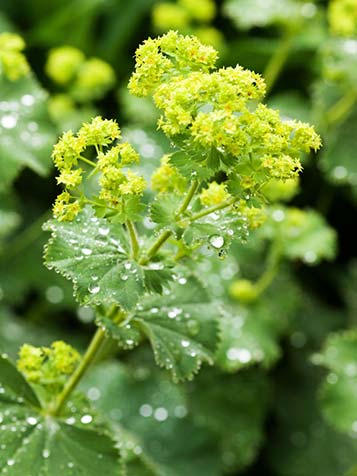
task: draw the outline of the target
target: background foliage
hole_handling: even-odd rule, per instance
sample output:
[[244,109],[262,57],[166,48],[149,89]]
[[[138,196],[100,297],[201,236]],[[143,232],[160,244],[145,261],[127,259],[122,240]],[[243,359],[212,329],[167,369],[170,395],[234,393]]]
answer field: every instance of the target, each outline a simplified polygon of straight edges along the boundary
[[[34,74],[12,83],[1,74],[0,123],[0,348],[15,359],[20,345],[25,341],[35,345],[47,345],[60,337],[82,350],[92,333],[94,316],[88,305],[90,297],[81,295],[88,283],[79,283],[77,289],[83,305],[78,309],[73,297],[71,283],[42,265],[43,247],[48,235],[40,227],[50,215],[49,207],[58,192],[50,159],[51,149],[58,135],[69,127],[75,128],[96,114],[119,120],[124,135],[142,156],[140,172],[148,178],[168,148],[167,139],[155,129],[156,113],[149,102],[129,96],[126,87],[134,63],[133,54],[141,40],[172,28],[195,34],[220,50],[220,65],[240,65],[266,75],[270,88],[267,102],[286,116],[313,123],[323,139],[324,146],[317,155],[304,157],[304,170],[297,192],[272,190],[267,222],[248,236],[245,244],[235,243],[223,262],[209,249],[209,258],[197,264],[199,273],[208,287],[208,293],[227,304],[218,332],[222,338],[215,356],[216,368],[205,366],[192,382],[173,384],[171,376],[178,380],[195,372],[201,363],[212,360],[211,341],[196,330],[202,319],[217,311],[205,303],[206,293],[195,281],[186,285],[196,290],[194,301],[202,306],[191,324],[192,341],[198,354],[192,369],[183,358],[179,365],[171,361],[171,373],[157,367],[147,343],[130,352],[118,352],[113,344],[82,384],[89,402],[108,416],[127,465],[128,476],[220,476],[226,474],[248,476],[332,476],[357,474],[357,333],[357,277],[355,212],[357,195],[356,126],[357,29],[345,24],[343,15],[328,8],[327,2],[288,0],[219,0],[210,9],[198,2],[162,2],[151,0],[80,0],[26,1],[2,0],[0,11],[0,31],[20,32],[27,44],[26,55]],[[52,80],[45,66],[50,49],[66,45],[78,47],[88,59],[94,57],[109,62],[116,75],[104,90],[84,99]],[[35,436],[30,442],[39,475],[48,451],[57,451],[57,441],[48,439],[51,429],[34,420],[30,407],[37,404],[31,389],[15,377],[16,387],[0,391],[0,405],[17,403],[14,394],[23,393],[22,416],[17,428]],[[96,447],[105,453],[106,468],[93,463],[86,474],[111,473],[116,464],[114,455],[101,442],[82,438],[65,427],[64,443],[53,461],[70,474],[73,457],[89,458]],[[130,349],[137,344],[135,331],[129,334],[112,336]],[[152,344],[157,351],[168,329],[158,326]],[[152,218],[159,224],[167,224],[159,205]],[[10,372],[7,359],[0,359],[1,378]],[[156,303],[149,301],[134,325],[143,326],[142,316]],[[76,455],[69,453],[77,436],[83,442]],[[91,417],[87,412],[75,416],[85,425]],[[0,475],[8,462],[5,452],[0,458]],[[162,353],[156,352],[156,362],[167,368]],[[58,240],[66,240],[66,225],[61,226]],[[189,308],[192,304],[188,291],[183,304]],[[47,251],[48,262],[57,244]],[[0,444],[10,445],[15,443],[0,438]],[[175,306],[175,295],[167,306]],[[196,237],[186,236],[188,244]]]

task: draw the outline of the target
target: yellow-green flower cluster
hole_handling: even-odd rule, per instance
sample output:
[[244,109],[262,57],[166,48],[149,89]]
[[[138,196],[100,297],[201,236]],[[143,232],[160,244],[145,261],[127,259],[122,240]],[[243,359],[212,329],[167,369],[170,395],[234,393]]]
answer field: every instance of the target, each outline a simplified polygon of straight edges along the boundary
[[172,77],[183,75],[189,71],[203,71],[207,72],[213,68],[217,60],[218,56],[217,52],[212,47],[201,44],[196,37],[183,36],[174,31],[167,32],[167,34],[155,39],[148,39],[136,50],[136,66],[135,71],[131,77],[129,83],[129,89],[131,93],[140,97],[146,96],[152,92],[161,84],[166,81],[170,81]]
[[50,51],[45,68],[47,74],[55,83],[69,88],[69,94],[76,100],[80,102],[87,102],[101,98],[115,83],[115,74],[113,68],[107,63],[100,59],[95,57],[87,59],[83,53],[78,49],[71,46],[63,46]]
[[98,58],[90,58],[83,63],[78,72],[78,74],[71,91],[72,96],[78,101],[83,102],[99,99],[110,89],[112,88],[115,82],[115,74],[113,69],[109,64]]
[[264,185],[262,190],[264,195],[270,202],[283,201],[287,201],[291,199],[298,192],[299,186],[299,181],[298,177],[286,180],[272,179]]
[[49,53],[45,68],[46,74],[55,82],[60,85],[66,85],[73,81],[82,64],[85,60],[85,55],[78,49],[71,46],[63,46],[58,48],[52,49]]
[[194,0],[196,1],[188,0],[178,0],[178,4],[182,6],[189,14],[191,18],[197,21],[206,22],[212,21],[216,14],[216,6],[214,0]]
[[190,18],[188,13],[180,4],[168,2],[164,2],[155,4],[152,11],[152,21],[154,28],[161,32],[170,29],[177,29],[181,31],[187,28],[190,22]]
[[[97,197],[102,203],[103,209],[107,206],[111,208],[115,207],[124,208],[126,199],[133,197],[140,197],[143,193],[146,186],[145,180],[131,171],[124,172],[125,167],[139,162],[139,156],[129,143],[114,144],[115,141],[121,137],[120,130],[117,123],[112,120],[106,120],[98,116],[89,123],[84,123],[76,135],[71,131],[64,133],[54,148],[52,156],[55,165],[59,172],[56,183],[64,185],[65,189],[56,199],[53,209],[55,218],[61,221],[72,221],[88,201],[83,191],[79,188],[86,172],[85,166],[78,165],[87,164],[93,167],[92,174],[100,174],[99,181],[100,189]],[[88,147],[93,147],[98,161],[94,162],[84,155]]]
[[219,184],[214,181],[209,184],[207,188],[203,189],[200,194],[200,200],[203,205],[208,206],[212,206],[217,205],[231,198],[230,194],[226,191],[226,185],[223,183]]
[[235,208],[238,214],[242,216],[247,224],[248,228],[253,230],[260,227],[264,223],[266,219],[266,214],[263,208],[254,207],[247,204],[246,200],[241,199],[235,204]]
[[200,39],[203,43],[213,45],[220,50],[223,44],[223,37],[220,31],[212,26],[208,25],[214,18],[216,14],[216,6],[214,0],[177,0],[177,2],[168,2],[166,1],[155,4],[152,11],[152,20],[154,28],[161,33],[171,29],[178,30],[182,33],[188,34],[192,33]]
[[[189,62],[188,57],[192,51],[208,51],[196,38],[181,36],[174,32],[170,32],[160,38],[146,42],[138,49],[136,70],[130,81],[130,88],[133,93],[139,95],[152,94],[155,104],[162,113],[158,125],[171,140],[189,151],[188,156],[195,150],[201,158],[201,165],[206,165],[212,152],[221,154],[221,168],[230,175],[240,176],[242,180],[242,187],[247,189],[256,183],[259,187],[272,178],[286,180],[296,176],[301,170],[300,157],[301,153],[319,149],[321,144],[320,138],[311,126],[298,121],[283,121],[278,112],[261,103],[265,93],[265,83],[261,76],[239,66],[220,69],[210,72],[214,65],[215,55],[211,52],[207,55],[203,54],[204,61]],[[183,45],[187,50],[184,63],[182,49]],[[166,47],[167,41],[171,47]]]
[[54,341],[50,347],[35,347],[26,343],[21,347],[17,364],[17,368],[25,377],[28,382],[45,386],[51,386],[62,385],[65,381],[67,376],[73,373],[80,359],[79,353],[69,345],[61,341]]
[[328,16],[330,27],[332,33],[338,36],[348,37],[352,37],[357,36],[357,0],[331,0],[328,7]]
[[173,192],[184,192],[187,186],[187,182],[185,178],[179,173],[177,169],[170,164],[170,155],[166,155],[162,157],[160,166],[154,172],[151,177],[151,185],[153,190],[160,193]]
[[30,70],[27,60],[22,52],[25,47],[25,42],[19,35],[12,33],[6,32],[0,34],[0,67],[6,77],[12,81],[14,81],[28,74]]

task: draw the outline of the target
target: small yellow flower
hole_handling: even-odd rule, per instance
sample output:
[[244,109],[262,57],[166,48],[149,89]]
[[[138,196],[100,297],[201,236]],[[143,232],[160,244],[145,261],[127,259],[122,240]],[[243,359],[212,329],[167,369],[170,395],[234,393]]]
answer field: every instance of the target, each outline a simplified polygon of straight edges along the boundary
[[0,70],[3,70],[7,78],[12,81],[16,81],[21,77],[25,76],[29,73],[30,69],[28,62],[22,52],[25,47],[25,42],[20,36],[14,33],[6,32],[0,34]]
[[200,196],[200,200],[202,204],[208,206],[212,206],[217,205],[229,199],[231,195],[227,192],[225,184],[219,184],[215,182],[211,182],[206,189],[202,190]]

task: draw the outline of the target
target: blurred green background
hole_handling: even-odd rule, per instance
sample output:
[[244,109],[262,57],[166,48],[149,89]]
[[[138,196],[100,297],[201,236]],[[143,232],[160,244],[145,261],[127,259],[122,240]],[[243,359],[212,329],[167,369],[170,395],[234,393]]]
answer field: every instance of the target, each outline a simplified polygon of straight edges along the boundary
[[[76,308],[70,283],[42,266],[43,247],[47,237],[40,227],[50,214],[50,206],[58,192],[50,159],[52,145],[64,129],[75,128],[97,114],[118,120],[124,135],[141,154],[143,174],[148,178],[170,146],[156,127],[157,113],[150,102],[129,96],[126,85],[133,68],[135,49],[145,38],[175,29],[214,45],[220,51],[220,66],[240,65],[265,75],[268,85],[267,104],[280,110],[281,115],[313,123],[325,144],[316,156],[305,156],[299,188],[291,194],[278,193],[267,224],[250,237],[245,247],[237,243],[224,262],[201,263],[199,268],[214,296],[226,301],[232,312],[232,324],[222,331],[224,336],[216,370],[204,369],[193,382],[176,387],[162,371],[156,369],[145,348],[120,356],[123,364],[101,363],[84,384],[88,397],[138,438],[151,463],[141,467],[133,465],[132,476],[220,476],[225,474],[249,476],[332,476],[357,474],[357,338],[355,332],[357,303],[356,216],[357,194],[357,1],[327,1],[273,0],[177,1],[133,0],[51,0],[2,0],[0,6],[0,32],[17,31],[26,41],[25,53],[34,75],[13,83],[0,76],[0,346],[14,357],[23,341],[43,345],[61,337],[82,349],[93,329],[93,312],[88,308]],[[259,280],[269,263],[269,251],[278,240],[286,247],[277,269],[256,303],[245,302],[233,290],[237,279]],[[82,52],[82,77],[60,82],[60,75],[69,65],[59,56],[49,63],[53,49],[71,46]],[[137,410],[145,405],[168,409],[169,419],[139,419]],[[225,350],[231,348],[249,351],[249,359],[227,359]],[[339,333],[331,363],[325,341],[331,333]],[[17,114],[16,127],[11,127],[10,114]],[[295,207],[307,212],[297,220]]]

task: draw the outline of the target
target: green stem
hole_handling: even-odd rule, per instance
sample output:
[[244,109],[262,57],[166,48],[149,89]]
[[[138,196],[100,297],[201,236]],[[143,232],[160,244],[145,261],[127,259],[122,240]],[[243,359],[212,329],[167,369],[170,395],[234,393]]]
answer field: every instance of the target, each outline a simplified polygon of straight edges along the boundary
[[221,203],[205,209],[192,215],[189,219],[190,223],[191,222],[215,212],[216,211],[226,208],[234,204],[237,200],[237,198],[233,197]]
[[51,415],[56,416],[60,415],[63,408],[69,398],[71,394],[78,384],[98,353],[102,345],[105,340],[105,331],[100,328],[98,328],[91,341],[80,363],[76,369],[67,382],[62,392],[59,396],[51,412]]
[[334,124],[342,121],[348,114],[354,105],[356,100],[356,91],[353,89],[351,89],[329,109],[326,113],[326,122],[329,127]]
[[161,247],[169,238],[172,234],[172,230],[164,230],[148,251],[146,255],[139,262],[140,265],[144,265],[146,264],[154,257]]
[[79,159],[88,164],[92,166],[92,167],[96,167],[97,165],[96,163],[82,156],[79,156]]
[[178,218],[185,212],[189,205],[199,185],[199,182],[195,179],[192,183],[182,204],[178,210],[175,216]]
[[269,255],[267,259],[267,268],[255,284],[255,288],[259,296],[264,292],[266,288],[268,288],[276,276],[278,272],[279,268],[279,264],[281,255],[280,250],[280,246],[279,242],[273,242]]
[[138,256],[140,251],[140,247],[139,243],[136,229],[134,223],[130,220],[126,221],[126,226],[129,233],[131,244],[132,258],[136,260]]
[[266,92],[269,93],[276,81],[283,68],[285,63],[288,58],[291,48],[295,32],[292,30],[288,30],[283,37],[280,42],[274,53],[270,59],[264,71],[263,76],[265,78],[266,86]]

